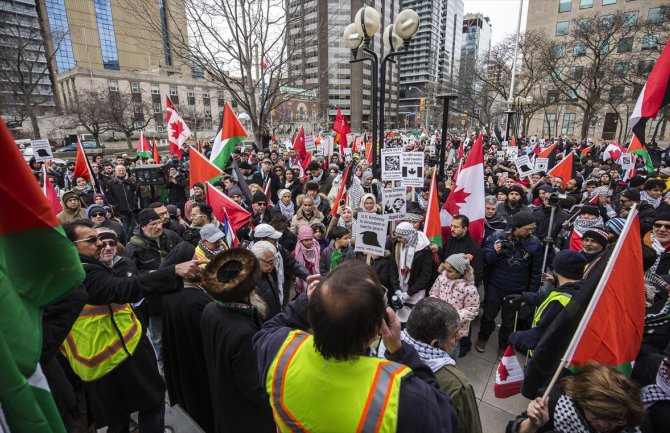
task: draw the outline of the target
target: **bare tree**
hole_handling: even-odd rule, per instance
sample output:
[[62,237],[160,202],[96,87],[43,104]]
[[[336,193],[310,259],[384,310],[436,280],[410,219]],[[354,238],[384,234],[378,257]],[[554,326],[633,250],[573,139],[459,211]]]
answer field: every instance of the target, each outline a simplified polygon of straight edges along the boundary
[[112,130],[120,132],[124,134],[127,142],[128,149],[133,149],[132,136],[134,132],[145,128],[154,117],[153,108],[151,104],[144,98],[141,100],[134,100],[133,95],[129,93],[124,93],[117,91],[106,90],[107,106],[107,110],[109,118],[109,125]]
[[197,109],[196,105],[186,105],[180,104],[177,109],[189,127],[193,135],[194,140],[198,140],[198,131],[202,131],[205,127],[208,119],[211,126],[212,118],[211,112],[208,116],[204,111]]
[[51,87],[49,65],[62,42],[65,35],[51,32],[52,46],[48,49],[39,26],[38,16],[31,17],[17,14],[8,15],[2,30],[3,36],[2,46],[0,50],[0,82],[4,83],[2,91],[10,93],[12,98],[4,98],[0,107],[0,112],[16,123],[21,123],[29,117],[35,139],[40,139],[41,135],[38,122],[38,115],[41,106],[53,100],[52,92],[46,88]]
[[63,119],[62,126],[65,129],[73,129],[80,126],[86,129],[95,139],[97,145],[100,146],[100,135],[112,129],[108,107],[109,99],[109,92],[102,90],[80,90],[77,95],[77,102],[71,105],[68,110],[68,116]]
[[162,15],[157,15],[151,2],[133,4],[136,14],[143,17],[150,29],[158,34],[162,34],[166,28],[184,30],[169,33],[169,46],[172,55],[184,64],[189,65],[203,72],[206,78],[222,86],[249,116],[256,143],[259,144],[272,110],[280,104],[279,87],[288,84],[287,66],[292,47],[287,42],[287,21],[290,17],[286,0],[183,0],[184,10],[165,9]]

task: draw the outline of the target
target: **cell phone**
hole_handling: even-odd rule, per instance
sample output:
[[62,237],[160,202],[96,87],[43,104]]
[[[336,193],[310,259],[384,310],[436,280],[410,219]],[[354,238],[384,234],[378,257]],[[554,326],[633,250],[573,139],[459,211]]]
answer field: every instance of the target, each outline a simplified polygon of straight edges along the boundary
[[339,205],[341,206],[345,205],[345,200],[340,200]]

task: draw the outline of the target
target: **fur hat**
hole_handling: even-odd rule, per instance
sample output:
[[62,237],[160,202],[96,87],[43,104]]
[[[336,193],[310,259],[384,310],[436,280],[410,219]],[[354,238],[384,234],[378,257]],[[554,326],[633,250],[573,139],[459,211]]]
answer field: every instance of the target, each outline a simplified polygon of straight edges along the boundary
[[262,275],[262,272],[258,260],[251,251],[241,248],[232,248],[224,251],[213,258],[207,265],[201,276],[203,286],[207,292],[211,294],[216,300],[223,301],[241,301],[253,292]]

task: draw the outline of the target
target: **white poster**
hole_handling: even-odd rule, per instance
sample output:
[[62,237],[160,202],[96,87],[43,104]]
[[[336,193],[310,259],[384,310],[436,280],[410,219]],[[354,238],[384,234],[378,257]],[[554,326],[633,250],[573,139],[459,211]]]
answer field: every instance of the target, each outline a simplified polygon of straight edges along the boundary
[[330,136],[324,136],[326,137],[322,137],[322,141],[321,144],[323,148],[323,154],[329,156],[333,155],[333,138]]
[[496,151],[496,159],[500,161],[504,160],[505,155],[505,151],[501,150],[497,150],[499,151]]
[[382,179],[384,181],[401,180],[402,176],[401,167],[401,159],[402,149],[381,149],[381,157]]
[[541,158],[537,157],[535,160],[535,172],[542,172],[546,173],[548,170],[548,158]]
[[392,188],[387,188],[382,190],[382,201],[384,208],[384,214],[388,216],[389,221],[394,221],[403,219],[405,217],[406,209],[406,201],[407,199],[406,188],[402,187],[396,187]]
[[516,158],[514,162],[517,168],[519,178],[529,177],[534,171],[533,165],[530,161],[528,155],[523,155],[523,156]]
[[375,214],[376,213],[359,212],[357,216],[356,225],[355,251],[360,252],[373,254],[379,256],[383,256],[388,228],[388,216]]
[[305,149],[309,152],[313,152],[316,150],[315,139],[314,135],[312,134],[311,134],[305,137]]
[[424,183],[424,154],[421,152],[403,152],[401,155],[401,170],[403,185],[409,187],[423,187]]
[[627,170],[631,169],[635,167],[635,161],[634,154],[627,153],[623,153],[620,158],[619,161],[621,165],[623,170]]
[[47,139],[42,139],[38,140],[31,140],[31,146],[36,161],[39,162],[49,161],[53,159],[53,154],[51,146]]
[[506,157],[508,161],[514,161],[517,159],[518,155],[518,148],[516,147],[507,147],[506,152]]

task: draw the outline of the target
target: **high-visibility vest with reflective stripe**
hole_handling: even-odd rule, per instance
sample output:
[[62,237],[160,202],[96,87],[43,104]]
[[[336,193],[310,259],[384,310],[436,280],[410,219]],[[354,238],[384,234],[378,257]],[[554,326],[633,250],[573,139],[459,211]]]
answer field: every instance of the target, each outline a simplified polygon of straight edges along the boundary
[[315,433],[324,432],[391,433],[396,431],[400,389],[402,378],[412,373],[409,367],[382,359],[361,356],[354,361],[326,360],[315,350],[313,336],[301,331],[291,331],[282,345],[268,372],[265,385],[269,396],[275,420],[280,432],[306,432]]
[[93,381],[102,377],[124,361],[133,354],[140,340],[142,332],[142,327],[134,312],[129,304],[87,305],[82,310],[65,340],[60,347],[61,352],[68,360],[74,372],[84,381]]
[[[571,295],[558,291],[552,291],[544,300],[538,307],[535,313],[532,323],[532,328],[535,328],[541,319],[544,312],[550,303],[556,301],[560,303],[564,307],[567,305],[571,298]],[[532,356],[533,352],[532,350],[529,350],[527,355]]]

